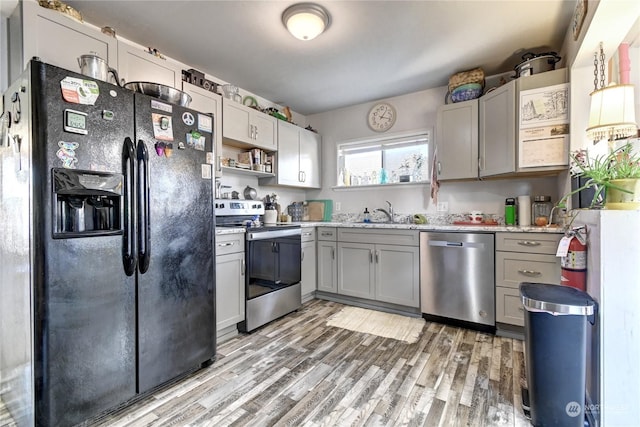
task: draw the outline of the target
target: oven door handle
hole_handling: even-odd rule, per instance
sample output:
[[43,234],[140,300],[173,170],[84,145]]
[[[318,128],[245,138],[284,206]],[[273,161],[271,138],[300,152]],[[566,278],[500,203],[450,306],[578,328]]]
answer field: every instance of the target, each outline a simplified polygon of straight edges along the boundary
[[301,236],[301,228],[293,228],[291,229],[287,229],[268,231],[251,231],[247,232],[246,237],[247,241],[258,240],[272,239],[274,238],[292,236]]

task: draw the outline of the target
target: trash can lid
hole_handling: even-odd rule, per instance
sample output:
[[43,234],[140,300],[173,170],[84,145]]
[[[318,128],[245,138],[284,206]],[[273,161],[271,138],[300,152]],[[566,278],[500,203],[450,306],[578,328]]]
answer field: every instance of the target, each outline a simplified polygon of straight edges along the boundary
[[538,312],[546,312],[555,315],[582,315],[587,316],[594,314],[594,307],[596,303],[590,295],[585,292],[575,288],[567,286],[537,283],[524,282],[520,284],[520,293],[523,305],[527,311]]

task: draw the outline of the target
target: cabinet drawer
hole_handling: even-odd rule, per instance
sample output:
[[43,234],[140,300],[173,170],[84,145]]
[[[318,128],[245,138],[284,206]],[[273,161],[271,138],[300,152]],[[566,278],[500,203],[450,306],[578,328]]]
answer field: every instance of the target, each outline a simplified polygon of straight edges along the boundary
[[555,254],[557,250],[558,244],[564,234],[546,233],[496,233],[496,251],[523,252],[541,254]]
[[314,241],[316,238],[316,231],[314,227],[303,227],[301,230],[301,242],[307,242]]
[[240,252],[244,252],[245,248],[244,245],[245,237],[245,233],[238,233],[236,234],[231,234],[217,235],[215,245],[216,251],[216,255],[220,255]]
[[317,230],[317,238],[318,240],[329,241],[336,241],[337,239],[337,229],[334,227],[318,227]]
[[496,321],[499,322],[519,326],[524,326],[524,308],[521,302],[520,294],[518,289],[500,287],[496,287]]
[[414,230],[382,229],[364,229],[338,228],[338,241],[345,242],[376,244],[400,245],[409,246],[419,246],[419,233]]
[[526,253],[504,252],[498,251],[496,254],[496,285],[514,288],[518,289],[520,282],[533,282],[555,284],[560,284],[560,259],[554,255],[528,254]]

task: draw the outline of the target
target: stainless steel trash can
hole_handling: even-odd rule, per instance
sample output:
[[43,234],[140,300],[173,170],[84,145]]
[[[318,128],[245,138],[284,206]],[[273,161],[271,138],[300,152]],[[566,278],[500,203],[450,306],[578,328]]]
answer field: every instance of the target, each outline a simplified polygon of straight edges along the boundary
[[584,425],[585,414],[584,410],[586,381],[586,350],[588,323],[594,325],[597,308],[597,302],[585,292],[572,287],[526,282],[520,284],[520,294],[525,311],[525,342],[527,379],[530,404],[531,421],[534,426],[553,426],[580,427]]

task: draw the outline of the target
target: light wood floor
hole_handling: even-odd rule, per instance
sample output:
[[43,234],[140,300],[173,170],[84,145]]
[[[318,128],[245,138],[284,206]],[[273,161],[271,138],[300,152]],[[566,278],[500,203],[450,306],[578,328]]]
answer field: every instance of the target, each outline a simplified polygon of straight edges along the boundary
[[333,302],[314,300],[305,304],[302,309],[247,335],[241,335],[221,344],[214,364],[119,411],[86,425],[98,426],[292,426],[530,426],[521,409],[520,385],[525,383],[523,345],[521,341],[493,336],[435,323],[427,323],[419,340],[413,344],[327,326],[325,320],[345,306]]

